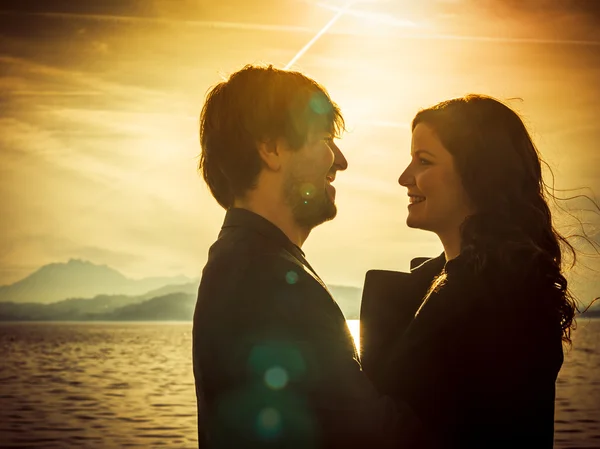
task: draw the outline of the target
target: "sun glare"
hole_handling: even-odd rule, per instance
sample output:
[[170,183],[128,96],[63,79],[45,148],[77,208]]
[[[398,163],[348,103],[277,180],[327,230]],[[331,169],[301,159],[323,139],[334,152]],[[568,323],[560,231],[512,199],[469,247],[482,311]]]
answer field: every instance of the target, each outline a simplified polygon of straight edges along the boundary
[[[394,27],[413,28],[419,28],[418,24],[410,20],[402,18],[397,18],[390,14],[367,11],[363,9],[346,8],[342,8],[323,3],[318,3],[317,6],[339,13],[342,12],[344,15],[358,18],[363,20],[363,25],[372,27],[377,26],[386,25]],[[361,3],[368,3],[366,2],[355,2],[352,4]]]
[[336,12],[335,14],[317,33],[292,59],[284,68],[289,69],[316,43],[342,16],[351,16],[361,19],[361,26],[368,28],[380,27],[382,25],[387,25],[391,27],[418,28],[417,24],[407,19],[398,18],[388,14],[355,9],[352,7],[360,3],[372,3],[374,2],[356,0],[347,3],[345,6],[340,7],[318,2],[316,6]]
[[359,353],[360,353],[360,321],[358,320],[347,320],[347,324],[355,343],[355,345]]

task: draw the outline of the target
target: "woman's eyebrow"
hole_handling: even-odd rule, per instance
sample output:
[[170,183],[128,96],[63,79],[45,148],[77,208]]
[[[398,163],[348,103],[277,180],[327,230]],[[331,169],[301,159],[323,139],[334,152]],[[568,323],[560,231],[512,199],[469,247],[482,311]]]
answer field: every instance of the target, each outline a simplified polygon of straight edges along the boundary
[[418,156],[422,154],[426,154],[433,158],[435,158],[435,155],[429,151],[427,150],[419,149],[414,152],[415,157],[416,156]]

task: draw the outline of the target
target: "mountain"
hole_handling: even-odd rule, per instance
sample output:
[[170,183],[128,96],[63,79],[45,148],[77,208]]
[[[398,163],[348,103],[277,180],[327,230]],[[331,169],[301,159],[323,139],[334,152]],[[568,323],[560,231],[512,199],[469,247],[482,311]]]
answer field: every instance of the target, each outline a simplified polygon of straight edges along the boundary
[[[191,320],[195,304],[198,284],[194,282],[176,285],[167,285],[140,295],[131,296],[125,295],[100,295],[87,299],[78,298],[68,299],[49,304],[29,303],[0,302],[0,321],[71,321],[104,320]],[[355,287],[341,286],[328,286],[330,291],[342,309],[347,319],[357,319],[359,315],[361,289]]]
[[[178,292],[156,297],[140,303],[133,304],[120,308],[109,314],[105,314],[102,319],[107,320],[114,320],[133,321],[137,320],[146,321],[192,321],[196,300],[196,291],[193,294],[189,293]],[[355,287],[337,286],[330,286],[329,289],[332,294],[336,294],[343,300],[338,302],[342,308],[347,319],[358,319],[359,315],[360,300],[361,290]]]
[[198,292],[199,281],[182,284],[170,285],[166,285],[157,289],[148,292],[141,296],[147,299],[159,296],[167,295],[173,293],[185,293],[190,294],[196,296]]
[[348,286],[330,285],[328,288],[330,292],[342,310],[346,319],[359,319],[360,313],[360,306],[362,294],[362,288]]
[[580,315],[581,318],[600,318],[600,309],[596,308],[597,309],[591,309]]
[[184,276],[170,277],[159,277],[139,279],[129,279],[117,271],[105,265],[96,265],[87,261],[72,259],[65,263],[55,263],[44,266],[22,280],[10,285],[0,286],[0,302],[29,303],[48,304],[68,298],[89,298],[100,294],[111,295],[139,295],[149,291],[161,288],[169,284],[181,284],[188,283],[192,280]]
[[141,296],[111,295],[99,295],[90,299],[69,299],[49,304],[4,302],[0,304],[0,320],[21,320],[28,321],[32,320],[49,321],[61,321],[86,320],[96,315],[108,313],[126,305],[142,302],[149,299]]
[[184,293],[172,293],[167,295],[156,297],[138,304],[133,304],[120,308],[109,314],[105,314],[99,319],[114,321],[192,321],[194,310],[197,296]]

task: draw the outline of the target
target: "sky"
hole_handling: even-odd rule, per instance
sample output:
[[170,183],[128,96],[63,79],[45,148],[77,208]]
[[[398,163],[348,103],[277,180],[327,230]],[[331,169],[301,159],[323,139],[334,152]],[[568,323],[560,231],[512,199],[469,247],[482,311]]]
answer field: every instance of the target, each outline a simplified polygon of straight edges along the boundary
[[[111,266],[132,278],[183,274],[197,279],[225,215],[198,175],[198,116],[208,89],[247,63],[262,63],[284,68],[345,4],[338,1],[281,0],[277,1],[118,0],[98,2],[13,0],[1,2],[0,24],[0,285],[18,281],[44,264],[77,258]],[[554,186],[560,189],[587,188],[559,195],[578,193],[600,196],[600,126],[600,2],[559,0],[512,1],[500,0],[356,1],[292,66],[324,84],[343,112],[349,129],[339,142],[350,167],[336,178],[338,217],[314,230],[303,247],[309,260],[327,283],[361,286],[368,268],[407,270],[411,257],[438,255],[442,249],[435,235],[406,228],[407,195],[396,181],[409,160],[411,119],[420,108],[467,93],[484,93],[506,101],[522,115],[541,153],[554,171]],[[591,206],[577,199],[565,205],[586,223],[588,233],[600,240],[599,216],[581,211]],[[556,212],[564,233],[574,233],[574,222]]]

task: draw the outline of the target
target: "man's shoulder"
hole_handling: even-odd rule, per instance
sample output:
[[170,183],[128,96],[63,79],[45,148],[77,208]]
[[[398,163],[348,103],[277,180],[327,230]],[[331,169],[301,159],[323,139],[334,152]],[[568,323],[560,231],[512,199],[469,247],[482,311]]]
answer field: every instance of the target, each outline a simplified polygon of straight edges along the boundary
[[266,267],[273,268],[285,264],[294,262],[294,258],[289,255],[285,249],[275,244],[267,238],[253,231],[242,228],[233,229],[221,234],[215,243],[210,247],[206,268],[210,268],[214,266],[220,269],[241,270],[245,272],[259,270],[264,271]]
[[308,275],[303,263],[283,248],[261,236],[243,229],[222,234],[216,242],[211,246],[207,263],[204,268],[201,279],[201,288],[210,286],[210,292],[238,291],[252,288],[257,290],[270,288],[282,283],[297,283]]

